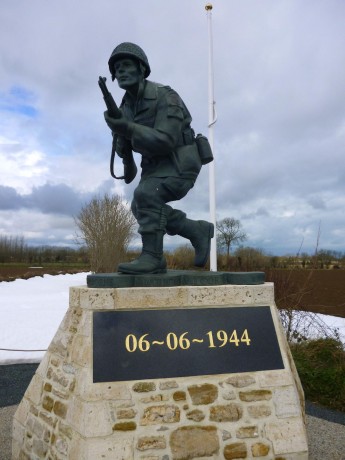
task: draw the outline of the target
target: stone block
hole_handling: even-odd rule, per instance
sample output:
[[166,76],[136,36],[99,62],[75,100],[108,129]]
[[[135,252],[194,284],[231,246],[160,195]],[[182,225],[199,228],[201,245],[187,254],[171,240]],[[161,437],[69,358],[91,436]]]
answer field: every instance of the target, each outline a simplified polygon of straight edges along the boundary
[[124,422],[121,422],[115,423],[113,427],[113,431],[121,431],[123,432],[132,431],[136,430],[137,426],[136,422],[132,421],[128,421]]
[[[140,458],[140,460],[160,460],[160,456],[150,455],[141,455]],[[163,455],[162,460],[164,460],[164,457],[168,457]],[[169,460],[169,458],[165,459],[167,460]]]
[[111,434],[113,425],[109,409],[105,401],[88,402],[75,397],[71,398],[71,399],[65,423],[68,424],[83,437],[89,437],[106,436]]
[[191,421],[199,422],[205,419],[205,414],[200,410],[197,409],[187,412],[186,416],[188,420],[193,420]]
[[79,325],[81,321],[83,313],[83,309],[79,308],[72,307],[67,311],[60,326],[60,329],[65,332],[67,332],[76,333],[79,327]]
[[37,408],[37,407],[32,404],[30,406],[30,413],[37,417],[39,413],[38,409]]
[[252,426],[244,426],[239,428],[236,432],[236,437],[240,439],[249,438],[256,438],[260,435],[259,434],[258,426],[254,425]]
[[22,445],[24,441],[25,432],[25,428],[18,420],[14,419],[13,422],[13,424],[12,439],[19,443],[18,444]]
[[194,405],[207,405],[213,403],[218,397],[218,389],[216,385],[206,383],[206,384],[194,385],[188,386],[188,391]]
[[230,432],[226,430],[222,430],[222,440],[225,441],[232,438],[232,436]]
[[236,442],[238,443],[233,443],[229,444],[224,447],[223,453],[225,460],[230,460],[247,458],[247,448],[245,443],[241,442]]
[[66,359],[72,342],[73,336],[72,338],[71,334],[63,331],[59,328],[52,341],[49,347],[49,352],[53,354],[55,354],[65,359]]
[[279,418],[284,418],[297,416],[301,415],[301,411],[300,402],[296,391],[294,387],[290,386],[291,387],[283,387],[275,389],[273,399],[275,410],[276,416]]
[[20,452],[22,449],[23,443],[22,441],[18,441],[14,439],[12,439],[12,459],[17,460],[17,459],[19,460],[20,458]]
[[40,439],[44,437],[43,436],[45,429],[44,425],[36,418],[35,417],[32,428],[32,432],[36,437]]
[[294,419],[282,419],[277,422],[268,422],[265,426],[266,437],[272,442],[274,452],[276,455],[283,454],[308,452],[308,449],[305,425],[299,417]]
[[53,408],[53,412],[59,417],[65,420],[68,408],[69,407],[65,404],[67,403],[63,403],[60,401],[55,401]]
[[271,415],[272,411],[270,407],[266,405],[251,405],[253,406],[248,406],[247,409],[248,414],[251,418],[258,419],[268,417]]
[[254,293],[253,288],[257,288],[254,286],[248,286],[228,285],[226,286],[210,286],[201,288],[195,287],[190,287],[188,293],[188,305],[192,306],[215,305],[233,305],[240,306],[238,305],[248,306],[253,305],[254,299],[253,300]]
[[39,458],[45,458],[46,455],[49,447],[48,444],[41,440],[34,439],[32,448],[34,455],[35,453],[38,457]]
[[147,396],[149,397],[140,398],[140,402],[145,403],[152,403],[157,402],[168,401],[169,399],[169,395],[165,394],[154,394],[156,395]]
[[74,308],[79,308],[80,306],[80,289],[76,287],[70,287],[69,292],[69,307],[71,308],[76,307]]
[[160,390],[168,390],[178,388],[178,383],[174,380],[169,380],[167,381],[163,381],[159,383],[159,386]]
[[274,371],[267,371],[258,373],[258,380],[261,388],[265,388],[274,387],[284,386],[293,384],[293,379],[291,373],[285,370],[278,370]]
[[58,427],[58,432],[59,434],[64,436],[70,439],[74,438],[73,437],[73,430],[67,425],[60,421]]
[[66,390],[61,390],[54,388],[53,387],[52,393],[53,397],[59,397],[57,398],[67,400],[69,398],[70,394],[70,392]]
[[47,395],[45,395],[43,399],[42,404],[43,409],[47,411],[47,412],[51,412],[53,409],[54,403],[54,399]]
[[140,393],[144,393],[154,391],[156,390],[156,384],[153,382],[139,382],[135,384],[134,384],[132,388],[134,392]]
[[43,392],[43,381],[42,377],[38,374],[34,374],[34,375],[29,386],[26,391],[24,395],[31,403],[35,405],[39,405],[40,404]]
[[93,319],[93,312],[89,310],[82,310],[83,313],[78,326],[78,334],[87,337],[91,337],[92,335],[93,327],[92,329]]
[[178,406],[172,405],[161,405],[159,406],[151,406],[146,408],[142,417],[140,421],[140,425],[144,426],[165,423],[175,423],[180,421],[180,410]]
[[51,355],[49,351],[47,351],[41,361],[36,371],[36,374],[40,375],[43,380],[45,380],[47,371],[51,357]]
[[61,358],[57,356],[53,355],[51,355],[50,364],[51,366],[56,367],[60,367],[62,362]]
[[250,375],[242,374],[244,375],[235,375],[231,376],[225,380],[226,381],[224,382],[237,388],[242,388],[247,387],[255,383],[256,383],[256,381],[254,377]]
[[260,442],[257,442],[259,443],[256,443],[251,446],[251,450],[253,457],[262,457],[267,456],[270,450],[270,446],[264,443]]
[[117,294],[116,290],[112,289],[96,289],[80,288],[80,305],[83,309],[96,311],[101,309],[102,310],[115,310],[115,299]]
[[51,383],[45,382],[47,383],[45,383],[43,388],[45,392],[50,392],[52,391],[52,387]]
[[117,411],[116,415],[118,419],[130,419],[135,418],[136,414],[136,412],[134,409],[128,408],[130,409],[121,409]]
[[92,361],[92,349],[91,336],[87,337],[80,335],[76,335],[74,338],[72,347],[71,356],[72,362],[82,367],[88,367]]
[[130,288],[116,289],[115,304],[115,309],[130,308],[140,309],[160,308],[164,309],[166,306],[173,307],[183,307],[188,305],[188,290],[184,287],[165,287],[163,288]]
[[56,425],[58,420],[57,421],[57,417],[53,414],[54,415],[45,413],[47,412],[42,411],[40,412],[39,413],[39,418],[43,420],[46,424],[53,428],[55,428]]
[[210,409],[210,421],[217,422],[236,422],[242,418],[243,412],[241,405],[236,403],[232,403],[227,405],[222,405],[212,406]]
[[24,397],[18,406],[18,407],[14,415],[14,419],[18,421],[22,424],[24,425],[27,419],[28,415],[30,411],[30,402]]
[[185,401],[186,399],[186,392],[182,391],[177,391],[173,393],[173,397],[174,401]]
[[248,402],[259,401],[272,399],[272,392],[269,390],[254,390],[250,391],[244,392],[239,392],[239,396],[241,401]]
[[58,437],[57,437],[54,444],[55,444],[56,449],[59,453],[65,457],[68,455],[69,448],[69,444],[64,438]]
[[253,286],[253,302],[257,305],[267,305],[274,304],[274,284],[270,282],[265,282],[265,284],[263,285]]
[[92,378],[92,368],[82,368],[78,370],[78,374],[76,379],[76,383],[74,391],[74,395],[89,401],[109,400],[120,401],[130,401],[131,397],[130,391],[127,385],[121,382],[119,383],[115,382],[97,383],[93,383]]
[[151,449],[165,449],[166,447],[166,440],[164,436],[145,436],[139,438],[136,446],[139,451],[143,451]]
[[230,391],[227,391],[223,393],[222,394],[222,398],[225,400],[233,400],[237,398],[237,397],[236,393],[232,390],[228,390]]
[[91,439],[75,438],[71,444],[69,454],[69,460],[94,460],[98,459],[107,460],[134,460],[134,436],[127,433],[121,433],[121,437],[114,433],[114,435],[106,438],[95,438]]
[[216,427],[212,426],[184,426],[173,431],[170,437],[170,444],[173,460],[187,460],[200,457],[210,457],[219,452],[219,441]]

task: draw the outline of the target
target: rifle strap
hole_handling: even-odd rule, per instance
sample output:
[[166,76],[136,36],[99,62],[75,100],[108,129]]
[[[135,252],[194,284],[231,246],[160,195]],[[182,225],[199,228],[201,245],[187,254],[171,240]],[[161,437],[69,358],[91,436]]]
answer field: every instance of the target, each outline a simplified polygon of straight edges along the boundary
[[116,152],[117,136],[118,135],[113,134],[112,145],[111,155],[110,164],[110,172],[111,176],[115,179],[124,179],[124,176],[116,176],[114,172],[114,165]]

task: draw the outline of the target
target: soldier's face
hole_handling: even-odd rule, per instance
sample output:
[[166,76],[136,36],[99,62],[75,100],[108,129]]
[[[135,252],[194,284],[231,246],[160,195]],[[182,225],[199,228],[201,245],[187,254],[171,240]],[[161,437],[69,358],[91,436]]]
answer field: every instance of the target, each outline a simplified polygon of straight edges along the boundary
[[139,86],[139,84],[142,78],[142,75],[140,71],[140,68],[136,61],[129,58],[123,58],[115,62],[114,66],[115,74],[115,78],[117,79],[119,87],[126,90],[131,90]]

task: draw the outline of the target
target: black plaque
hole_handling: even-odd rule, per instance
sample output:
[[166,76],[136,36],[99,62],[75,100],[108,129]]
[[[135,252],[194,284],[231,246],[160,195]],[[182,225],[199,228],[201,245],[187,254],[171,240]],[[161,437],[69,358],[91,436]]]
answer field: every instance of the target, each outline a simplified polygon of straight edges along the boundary
[[93,382],[123,381],[232,373],[237,373],[283,369],[284,367],[269,305],[260,307],[238,307],[125,311],[102,311],[93,313]]

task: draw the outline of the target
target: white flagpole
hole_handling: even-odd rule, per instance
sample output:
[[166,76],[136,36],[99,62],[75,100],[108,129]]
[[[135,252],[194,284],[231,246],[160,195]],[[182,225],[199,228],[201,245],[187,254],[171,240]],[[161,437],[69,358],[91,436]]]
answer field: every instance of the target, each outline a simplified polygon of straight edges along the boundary
[[212,12],[213,6],[209,2],[205,7],[207,12],[208,32],[208,37],[209,41],[208,48],[208,98],[209,102],[208,119],[208,138],[214,157],[214,161],[209,164],[209,195],[210,217],[211,222],[214,224],[215,232],[214,238],[211,241],[210,264],[210,271],[217,271],[217,249],[216,226],[216,207],[215,184],[215,163],[214,140],[213,126],[216,121],[213,76],[213,47],[212,24]]

